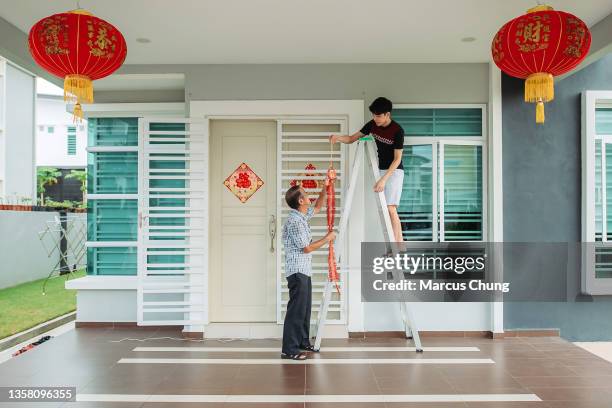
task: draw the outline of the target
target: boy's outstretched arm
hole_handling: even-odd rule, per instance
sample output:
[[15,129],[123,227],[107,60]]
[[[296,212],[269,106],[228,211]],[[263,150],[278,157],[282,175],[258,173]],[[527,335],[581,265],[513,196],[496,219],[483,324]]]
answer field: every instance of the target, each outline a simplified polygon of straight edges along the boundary
[[358,131],[351,135],[331,135],[330,138],[330,142],[333,144],[338,142],[347,144],[351,144],[363,137],[365,135],[359,131]]

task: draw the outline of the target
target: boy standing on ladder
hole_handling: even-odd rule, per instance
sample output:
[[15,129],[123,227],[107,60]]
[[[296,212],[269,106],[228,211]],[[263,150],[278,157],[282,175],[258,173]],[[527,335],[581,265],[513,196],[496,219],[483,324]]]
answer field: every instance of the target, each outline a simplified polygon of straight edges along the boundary
[[363,137],[371,134],[376,143],[378,155],[379,177],[374,186],[374,191],[378,193],[384,191],[387,206],[396,242],[403,242],[402,230],[397,208],[400,202],[403,184],[404,172],[402,158],[404,139],[404,130],[398,123],[391,119],[392,102],[385,97],[377,97],[369,107],[373,119],[365,124],[361,130],[351,135],[333,135],[329,137],[332,144],[338,142],[351,144]]

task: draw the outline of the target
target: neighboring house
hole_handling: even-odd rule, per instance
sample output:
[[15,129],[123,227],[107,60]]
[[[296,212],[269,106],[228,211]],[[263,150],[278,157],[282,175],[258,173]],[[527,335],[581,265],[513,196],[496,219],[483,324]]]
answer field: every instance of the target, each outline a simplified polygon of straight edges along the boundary
[[13,203],[20,203],[24,200],[33,200],[36,196],[35,151],[34,147],[35,139],[35,75],[0,57],[0,200]]
[[39,77],[37,81],[36,144],[36,167],[51,167],[59,169],[62,173],[57,184],[46,187],[46,196],[56,201],[62,201],[66,200],[81,201],[80,182],[75,179],[66,179],[63,177],[73,169],[85,169],[87,165],[87,154],[86,150],[87,138],[87,121],[75,122],[72,115],[66,109],[66,103],[63,99],[63,90],[55,85]]

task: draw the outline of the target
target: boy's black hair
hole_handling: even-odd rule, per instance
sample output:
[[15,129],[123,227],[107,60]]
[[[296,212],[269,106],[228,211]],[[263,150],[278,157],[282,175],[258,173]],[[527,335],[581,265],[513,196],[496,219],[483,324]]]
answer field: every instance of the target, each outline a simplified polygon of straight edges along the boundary
[[289,207],[297,210],[299,207],[299,200],[302,196],[299,185],[295,185],[288,189],[285,196],[285,199]]
[[387,113],[392,111],[392,102],[388,99],[384,97],[378,97],[373,101],[369,107],[370,112],[376,115]]

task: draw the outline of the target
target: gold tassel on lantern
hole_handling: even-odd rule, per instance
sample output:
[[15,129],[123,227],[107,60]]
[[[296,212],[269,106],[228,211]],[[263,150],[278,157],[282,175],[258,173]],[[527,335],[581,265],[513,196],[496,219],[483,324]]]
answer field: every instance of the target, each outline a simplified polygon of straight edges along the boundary
[[545,122],[545,115],[544,104],[541,100],[537,102],[536,109],[536,123],[540,124]]
[[69,102],[75,102],[76,104],[72,113],[74,121],[83,119],[83,110],[80,103],[93,103],[93,82],[87,76],[74,74],[75,75],[67,75],[64,79],[64,101]]
[[83,114],[82,107],[80,103],[76,103],[73,110],[73,122],[76,123],[81,123],[81,121],[83,118]]
[[536,103],[536,123],[540,124],[544,122],[545,118],[544,111],[544,103],[554,99],[554,76],[548,73],[535,73],[528,77],[525,82],[525,95],[524,97],[526,102]]

